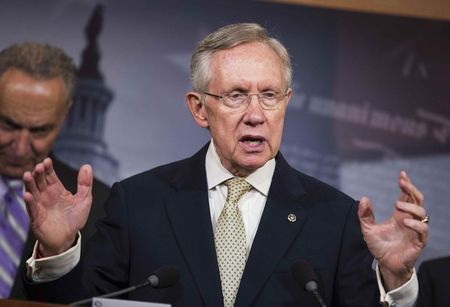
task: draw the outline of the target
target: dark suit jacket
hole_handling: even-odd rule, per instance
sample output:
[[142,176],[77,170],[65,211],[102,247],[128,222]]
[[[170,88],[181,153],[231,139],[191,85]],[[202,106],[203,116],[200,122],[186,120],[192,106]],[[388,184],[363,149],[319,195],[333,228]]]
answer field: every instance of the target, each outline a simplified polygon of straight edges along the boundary
[[[81,263],[67,275],[55,282],[31,285],[30,292],[34,299],[68,302],[98,294],[117,290],[143,281],[156,269],[165,265],[176,265],[181,276],[177,285],[167,289],[141,289],[129,294],[128,299],[169,303],[175,306],[203,306],[218,307],[223,306],[220,281],[209,209],[205,165],[206,147],[189,159],[162,166],[127,179],[114,185],[105,208],[107,217],[98,224],[98,231],[88,244],[88,249]],[[372,258],[363,240],[357,215],[357,202],[333,188],[291,168],[279,153],[274,175],[261,221],[244,271],[236,301],[235,307],[250,306],[317,306],[310,294],[306,293],[293,280],[291,270],[292,263],[299,259],[305,259],[313,265],[318,276],[320,291],[328,306],[379,306],[375,274],[371,267]],[[295,214],[298,219],[294,222],[288,221],[288,214]]]
[[[103,206],[109,192],[109,187],[103,183],[95,179],[94,178],[93,187],[93,202],[88,220],[81,232],[83,238],[90,238],[95,231],[95,221],[99,218],[104,216]],[[66,189],[76,194],[77,186],[77,180],[78,170],[73,169],[55,157],[51,155],[52,162],[55,170],[62,183],[65,185]],[[24,271],[26,261],[31,255],[36,239],[30,231],[27,239],[18,272]],[[19,299],[26,299],[25,295],[22,274],[18,273],[16,276],[15,282],[11,291],[10,298]]]
[[419,285],[419,295],[417,307],[444,307],[449,306],[450,302],[450,257],[446,257],[423,262],[419,269],[418,275]]

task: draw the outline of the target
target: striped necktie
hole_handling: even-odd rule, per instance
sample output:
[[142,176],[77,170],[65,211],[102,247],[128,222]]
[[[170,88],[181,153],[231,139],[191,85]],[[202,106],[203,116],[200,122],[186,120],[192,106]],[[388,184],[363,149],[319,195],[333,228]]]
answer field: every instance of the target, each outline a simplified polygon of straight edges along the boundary
[[215,239],[216,249],[224,302],[224,307],[233,307],[239,287],[241,277],[245,267],[246,261],[246,239],[245,230],[241,214],[238,207],[239,199],[247,192],[251,189],[251,185],[241,178],[236,177],[226,181],[228,192],[225,205],[218,219],[216,227]]
[[23,185],[21,181],[2,178],[4,183],[4,197],[0,201],[0,290],[0,298],[5,298],[9,297],[16,276],[17,270],[21,260],[23,250],[27,237],[29,225],[29,219],[27,214],[23,197]]

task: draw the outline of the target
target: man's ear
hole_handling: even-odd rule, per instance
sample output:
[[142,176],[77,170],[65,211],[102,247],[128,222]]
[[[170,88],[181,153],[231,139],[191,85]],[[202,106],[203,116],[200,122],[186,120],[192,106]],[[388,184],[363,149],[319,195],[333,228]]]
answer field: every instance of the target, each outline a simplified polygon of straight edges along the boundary
[[189,109],[194,119],[199,126],[203,128],[208,128],[209,124],[206,109],[204,104],[202,103],[201,98],[202,98],[200,94],[196,92],[188,92],[186,95],[185,99]]
[[293,91],[290,87],[287,91],[287,97],[286,106],[290,101],[291,100],[293,93]]

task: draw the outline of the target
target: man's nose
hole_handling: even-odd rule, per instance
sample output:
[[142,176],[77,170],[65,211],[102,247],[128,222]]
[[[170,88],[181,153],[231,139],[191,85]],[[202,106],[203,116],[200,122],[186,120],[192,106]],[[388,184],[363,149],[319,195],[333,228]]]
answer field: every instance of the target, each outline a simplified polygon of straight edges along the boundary
[[30,150],[31,146],[31,137],[30,132],[26,129],[21,129],[21,130],[17,132],[17,135],[14,141],[14,146],[15,154],[18,156],[24,156],[28,154]]
[[263,123],[265,119],[264,113],[262,108],[259,102],[259,99],[257,95],[250,95],[248,98],[248,106],[244,119],[245,122],[251,125],[255,125]]

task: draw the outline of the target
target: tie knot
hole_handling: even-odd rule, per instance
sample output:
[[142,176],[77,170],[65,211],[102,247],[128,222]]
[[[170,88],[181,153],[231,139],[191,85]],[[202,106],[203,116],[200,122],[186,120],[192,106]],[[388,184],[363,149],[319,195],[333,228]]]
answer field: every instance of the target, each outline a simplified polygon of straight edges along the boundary
[[225,183],[228,188],[228,193],[226,202],[231,202],[229,203],[237,204],[240,198],[247,192],[251,189],[251,185],[246,181],[243,179],[238,177],[234,177],[226,181]]
[[23,194],[23,183],[22,181],[18,179],[14,179],[7,177],[2,177],[3,180],[7,188],[8,193],[11,193],[16,194],[22,196]]

